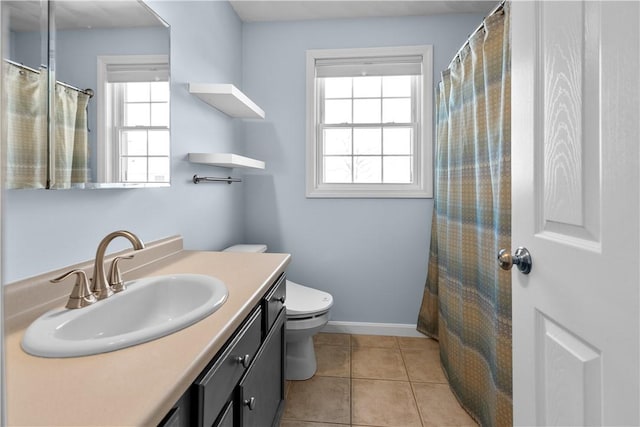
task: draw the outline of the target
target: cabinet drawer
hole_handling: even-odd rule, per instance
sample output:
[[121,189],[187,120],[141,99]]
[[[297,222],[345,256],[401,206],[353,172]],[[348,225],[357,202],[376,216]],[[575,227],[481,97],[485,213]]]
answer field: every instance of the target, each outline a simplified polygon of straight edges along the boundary
[[284,306],[286,298],[286,278],[284,272],[279,278],[275,284],[263,299],[264,309],[264,335],[266,335],[273,325],[278,315]]
[[231,398],[231,394],[239,380],[247,369],[256,354],[261,342],[262,311],[259,307],[248,319],[231,341],[221,355],[217,356],[212,366],[206,369],[200,377],[195,381],[194,386],[198,410],[196,416],[198,426],[211,426],[218,416],[224,406]]

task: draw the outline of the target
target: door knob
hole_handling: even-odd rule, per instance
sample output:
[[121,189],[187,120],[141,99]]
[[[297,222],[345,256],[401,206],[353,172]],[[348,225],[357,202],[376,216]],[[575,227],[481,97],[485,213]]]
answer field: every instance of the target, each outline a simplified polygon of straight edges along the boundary
[[497,257],[499,266],[504,270],[510,270],[515,264],[521,273],[525,274],[529,274],[532,267],[532,259],[528,250],[523,247],[518,247],[513,256],[505,249],[500,250]]

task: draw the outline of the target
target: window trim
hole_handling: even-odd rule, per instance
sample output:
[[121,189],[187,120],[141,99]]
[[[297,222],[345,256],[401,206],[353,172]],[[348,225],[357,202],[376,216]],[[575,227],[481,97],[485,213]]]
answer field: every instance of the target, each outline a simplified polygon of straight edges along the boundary
[[[97,122],[96,149],[98,161],[96,165],[97,182],[121,182],[119,175],[120,167],[117,162],[115,153],[119,150],[113,143],[115,129],[107,124],[113,123],[114,106],[111,104],[112,96],[107,96],[108,66],[113,65],[134,65],[165,64],[169,67],[169,55],[98,55],[97,60],[97,79],[98,85]],[[146,182],[143,184],[158,184],[162,185],[171,183],[171,172],[168,181],[160,182]],[[122,182],[128,185],[132,183]]]
[[[306,197],[311,198],[433,198],[433,190],[432,144],[433,136],[433,45],[374,48],[336,49],[320,49],[308,50],[306,56]],[[320,112],[317,106],[316,60],[331,58],[358,58],[396,56],[410,56],[417,55],[422,56],[422,80],[421,84],[422,98],[419,107],[422,117],[422,125],[419,131],[420,143],[415,146],[414,163],[415,182],[411,184],[330,184],[319,182],[322,171],[322,158],[317,136],[317,126]]]

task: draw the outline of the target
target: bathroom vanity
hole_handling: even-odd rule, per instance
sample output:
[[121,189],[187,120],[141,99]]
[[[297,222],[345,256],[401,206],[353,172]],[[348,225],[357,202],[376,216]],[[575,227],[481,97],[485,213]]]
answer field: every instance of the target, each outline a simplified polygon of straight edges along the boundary
[[160,424],[167,427],[208,426],[230,427],[235,426],[259,426],[278,425],[284,406],[285,319],[286,315],[284,304],[286,298],[285,277],[284,272],[239,328],[212,360]]
[[[229,289],[228,299],[217,311],[193,325],[165,337],[112,352],[73,358],[47,358],[30,356],[19,345],[25,329],[35,318],[52,308],[63,306],[74,282],[56,285],[47,282],[50,278],[71,268],[81,268],[90,272],[92,264],[88,262],[9,285],[5,288],[7,333],[6,337],[7,425],[71,425],[264,426],[279,422],[284,402],[284,384],[285,270],[291,257],[286,254],[265,254],[183,251],[181,237],[163,240],[135,253],[135,258],[121,268],[125,280],[180,273],[206,274],[220,278]],[[110,257],[129,253],[125,250]]]

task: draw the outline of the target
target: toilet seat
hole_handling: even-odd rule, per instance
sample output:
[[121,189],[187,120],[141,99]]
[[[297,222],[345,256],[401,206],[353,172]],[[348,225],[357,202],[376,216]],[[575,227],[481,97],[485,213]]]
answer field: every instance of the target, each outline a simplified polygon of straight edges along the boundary
[[[333,304],[333,298],[331,294],[295,283],[287,280],[285,305],[286,309],[286,363],[285,376],[287,380],[305,380],[311,378],[316,373],[317,365],[312,337],[323,329],[329,320],[330,315],[329,311]],[[236,245],[225,249],[226,252],[249,252],[258,253],[267,251],[267,245],[257,244],[259,245]]]
[[[313,317],[297,318],[287,318],[286,325],[286,329],[289,336],[293,333],[299,331],[304,335],[309,335],[311,331],[311,336],[318,332],[326,325],[329,320],[329,311],[319,314]],[[313,328],[317,331],[312,332]]]
[[287,296],[286,297],[286,307],[287,319],[303,319],[316,317],[326,313],[332,307],[333,301],[332,295],[326,292],[304,286],[291,281],[287,280],[286,285]]
[[233,252],[254,253],[263,253],[267,251],[267,246],[263,244],[237,244],[224,249],[223,252]]

